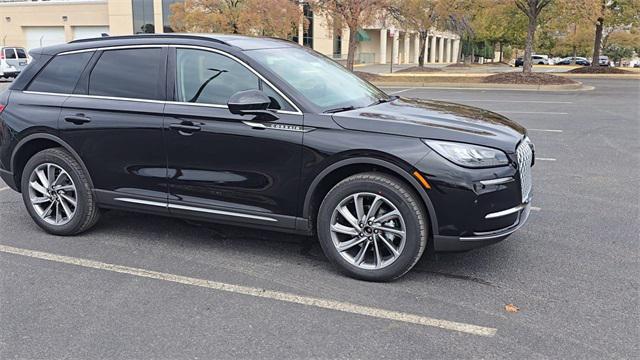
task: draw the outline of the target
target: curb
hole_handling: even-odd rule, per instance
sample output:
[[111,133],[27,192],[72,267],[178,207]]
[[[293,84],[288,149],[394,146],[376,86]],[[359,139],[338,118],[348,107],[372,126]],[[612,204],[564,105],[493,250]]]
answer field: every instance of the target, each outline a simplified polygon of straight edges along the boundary
[[509,90],[532,91],[589,91],[595,88],[592,86],[586,86],[581,83],[576,84],[554,85],[501,84],[481,83],[460,83],[416,82],[379,82],[375,81],[371,83],[377,87],[386,88],[392,87],[401,88],[422,88],[426,89],[430,88],[443,89],[459,89],[494,90]]

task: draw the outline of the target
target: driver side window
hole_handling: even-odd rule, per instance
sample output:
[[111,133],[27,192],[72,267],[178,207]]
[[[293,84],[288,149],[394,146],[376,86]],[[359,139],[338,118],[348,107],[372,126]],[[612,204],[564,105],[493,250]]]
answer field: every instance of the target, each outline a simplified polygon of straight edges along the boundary
[[290,106],[272,89],[261,81],[254,73],[238,62],[224,55],[208,51],[192,49],[177,49],[176,65],[177,69],[176,86],[177,101],[181,102],[220,105],[226,105],[229,98],[237,92],[247,90],[263,90],[272,100],[271,109],[290,110]]

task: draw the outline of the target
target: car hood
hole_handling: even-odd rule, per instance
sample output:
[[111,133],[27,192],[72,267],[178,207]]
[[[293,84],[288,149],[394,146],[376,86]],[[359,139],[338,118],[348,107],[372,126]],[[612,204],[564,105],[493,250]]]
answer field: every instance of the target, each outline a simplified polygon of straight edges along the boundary
[[352,130],[375,132],[420,138],[471,143],[500,149],[509,153],[513,153],[517,145],[526,133],[526,129],[520,125],[499,114],[486,110],[454,103],[440,101],[400,98],[389,102],[334,114],[333,119],[341,127]]

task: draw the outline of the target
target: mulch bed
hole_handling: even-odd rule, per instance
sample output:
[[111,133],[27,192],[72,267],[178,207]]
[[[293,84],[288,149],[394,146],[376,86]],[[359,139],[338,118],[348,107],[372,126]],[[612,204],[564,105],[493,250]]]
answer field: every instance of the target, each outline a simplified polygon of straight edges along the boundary
[[510,73],[502,73],[488,76],[482,79],[482,83],[510,84],[543,85],[558,85],[577,84],[578,82],[568,78],[556,76],[544,73],[535,73],[525,74],[521,72]]
[[353,71],[354,75],[355,74],[362,79],[366,80],[370,82],[377,81],[379,81],[382,77],[378,75],[366,72],[358,71]]
[[436,68],[424,66],[425,67],[415,66],[413,67],[412,67],[396,71],[394,72],[399,73],[424,73],[439,72],[443,72],[443,70]]
[[604,66],[600,66],[596,67],[586,66],[588,67],[583,67],[570,70],[569,73],[586,74],[632,74],[633,72],[626,70],[613,67]]

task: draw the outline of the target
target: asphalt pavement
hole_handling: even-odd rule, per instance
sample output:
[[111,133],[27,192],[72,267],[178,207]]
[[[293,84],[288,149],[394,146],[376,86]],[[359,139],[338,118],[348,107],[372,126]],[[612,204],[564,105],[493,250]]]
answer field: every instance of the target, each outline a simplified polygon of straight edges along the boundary
[[[557,92],[391,88],[383,90],[401,96],[454,101],[501,112],[527,127],[538,152],[534,169],[534,210],[526,226],[501,243],[467,253],[426,255],[408,275],[393,283],[368,283],[343,277],[330,266],[314,239],[289,235],[114,211],[105,213],[97,228],[80,236],[63,238],[45,234],[30,220],[19,195],[0,182],[0,359],[64,359],[327,358],[455,359],[464,358],[632,358],[640,354],[639,254],[640,82],[636,80],[588,80],[582,80],[596,89],[589,91]],[[504,308],[511,303],[520,309],[513,314]]]

